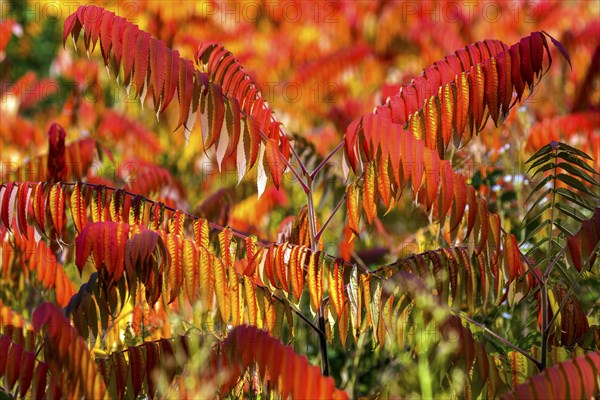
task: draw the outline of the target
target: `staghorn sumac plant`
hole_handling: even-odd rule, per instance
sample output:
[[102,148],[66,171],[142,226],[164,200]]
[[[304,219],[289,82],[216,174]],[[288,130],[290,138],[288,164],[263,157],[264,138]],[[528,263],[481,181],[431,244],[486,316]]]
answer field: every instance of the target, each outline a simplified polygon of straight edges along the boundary
[[[177,36],[158,10],[142,5],[153,21],[147,30],[105,8],[82,5],[64,20],[62,39],[92,54],[98,48],[109,78],[144,106],[152,98],[155,128],[114,100],[91,105],[84,101],[85,88],[77,86],[41,141],[34,132],[30,140],[49,149],[15,168],[3,169],[0,190],[1,283],[0,391],[12,396],[109,398],[220,397],[348,398],[361,395],[483,398],[536,396],[591,397],[600,393],[598,303],[600,224],[597,161],[597,111],[591,110],[540,121],[525,140],[523,130],[529,128],[524,100],[538,92],[557,52],[571,65],[567,49],[545,31],[535,31],[511,44],[488,39],[467,45],[428,67],[368,113],[374,99],[357,97],[324,115],[322,108],[299,103],[308,115],[280,112],[261,91],[257,71],[243,68],[250,55],[240,52],[237,59],[223,44],[233,35],[209,17],[180,19],[206,35],[202,40],[183,35],[180,51],[157,38],[166,29],[172,43]],[[354,76],[343,68],[394,68],[394,34],[378,43],[366,19],[385,20],[399,12],[392,3],[373,8],[353,2],[331,5],[344,18],[338,27],[354,40],[309,59],[311,44],[290,56],[290,66],[271,53],[269,67],[306,89],[314,82]],[[501,124],[527,146],[490,149],[498,159],[505,151],[528,157],[523,173],[480,167],[475,174],[463,167],[497,136]],[[233,36],[263,35],[264,24],[281,34],[294,32],[278,4],[261,24],[242,24]],[[22,117],[7,114],[2,141],[12,146]],[[521,181],[512,200],[491,196],[497,185],[507,193],[518,175]],[[402,242],[413,227],[418,249],[403,250]],[[290,114],[323,130],[298,134],[305,126],[290,120]],[[80,81],[85,72],[72,65],[68,75]],[[183,135],[154,134],[153,130],[183,129]],[[357,77],[340,91],[344,97],[361,81]],[[590,141],[580,148],[571,141],[581,133]],[[343,127],[343,137],[321,121]],[[232,183],[217,178],[234,171]]]

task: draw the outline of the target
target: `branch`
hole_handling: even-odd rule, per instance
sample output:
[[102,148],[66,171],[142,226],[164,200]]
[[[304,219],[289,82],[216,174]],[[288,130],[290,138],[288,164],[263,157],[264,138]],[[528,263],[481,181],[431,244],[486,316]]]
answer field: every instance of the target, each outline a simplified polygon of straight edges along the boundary
[[304,175],[308,174],[308,172],[304,164],[296,151],[293,146],[290,145],[291,152],[295,159],[297,160],[299,165],[301,169],[301,171]]
[[329,153],[313,171],[310,175],[310,178],[314,180],[316,176],[331,158],[343,147],[344,143],[344,141],[342,141]]
[[569,297],[578,285],[578,280],[582,277],[586,267],[591,260],[593,256],[600,246],[600,242],[596,244],[594,249],[585,261],[577,275],[574,281],[570,286],[557,311],[553,316],[549,322],[546,328],[546,334],[550,330],[553,324],[558,316],[561,312],[565,305]]
[[[321,336],[321,335],[325,335],[324,331],[323,331],[316,326],[305,316],[299,311],[294,308],[290,306],[291,311],[295,313],[297,315],[306,323],[316,332]],[[288,302],[280,298],[276,295],[272,294],[273,297],[284,304]]]
[[315,242],[319,243],[318,242],[324,231],[342,205],[344,204],[346,198],[346,194],[344,193],[343,197],[341,199],[335,207],[331,213],[328,218],[316,234],[315,237]]
[[[83,182],[86,186],[96,188],[103,187],[108,190],[114,191],[121,190],[125,194],[132,197],[138,196],[144,199],[145,203],[156,204],[161,204],[167,210],[173,212],[181,211],[187,217],[193,220],[198,220],[202,218],[178,209],[169,206],[165,204],[151,199],[145,196],[132,192],[126,190],[105,185]],[[234,236],[239,238],[244,239],[248,238],[249,236],[240,231],[229,228]],[[221,231],[225,229],[226,227],[216,223],[207,220],[208,224],[210,227]],[[63,185],[68,186],[73,186],[77,184],[77,182],[62,182]],[[271,242],[260,240],[259,242],[265,245],[269,244]]]
[[[278,151],[281,159],[284,163],[286,167],[290,169],[302,187],[305,193],[309,190],[308,184],[303,180],[298,171],[294,168],[283,154],[278,147]],[[297,154],[290,144],[290,149],[292,149],[292,152],[299,161],[301,169],[305,170],[304,166],[301,162]],[[267,141],[268,137],[261,131],[259,131],[263,140]]]
[[554,259],[545,272],[543,276],[544,280],[548,279],[553,268],[555,266],[566,250],[567,246],[565,245],[561,250],[555,257]]
[[[464,319],[470,323],[478,327],[507,346],[520,353],[534,363],[538,368],[541,372],[541,363],[528,353],[501,336],[493,331],[482,324],[474,320],[463,313],[459,313],[458,316]],[[455,311],[451,310],[452,314],[457,315]]]

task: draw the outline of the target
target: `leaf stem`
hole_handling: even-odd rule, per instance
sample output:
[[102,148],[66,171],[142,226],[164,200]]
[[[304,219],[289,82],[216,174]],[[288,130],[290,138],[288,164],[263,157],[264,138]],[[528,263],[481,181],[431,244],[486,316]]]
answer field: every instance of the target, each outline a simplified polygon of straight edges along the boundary
[[297,161],[300,167],[302,173],[306,175],[308,173],[307,169],[296,151],[293,146],[290,145],[290,149],[292,154]]
[[[493,331],[481,323],[474,320],[463,313],[459,313],[459,317],[464,319],[470,323],[478,327],[488,334],[501,342],[507,346],[520,353],[531,361],[541,370],[541,363],[528,353]],[[450,311],[455,315],[457,314],[453,311]]]
[[[310,231],[310,246],[312,251],[317,251],[318,247],[317,237],[316,220],[313,195],[313,181],[310,175],[306,174],[306,179],[308,183],[308,191],[306,191],[308,210],[308,216]],[[324,304],[322,301],[318,311],[319,337],[321,358],[322,370],[322,374],[325,376],[329,376],[329,366],[327,352],[327,342],[325,333]]]
[[332,157],[343,147],[344,143],[344,141],[342,141],[329,153],[313,171],[310,175],[310,178],[313,180]]
[[334,216],[340,208],[344,203],[346,198],[346,194],[344,192],[344,194],[340,200],[332,211],[328,218],[324,223],[317,233],[315,235],[315,240],[318,244],[318,242],[327,226],[332,220]]
[[[290,306],[290,310],[293,312],[306,323],[316,332],[321,336],[326,334],[312,322],[304,315],[299,311]],[[282,299],[276,295],[272,294],[273,297],[282,303],[286,304],[286,301]]]
[[[309,187],[308,183],[304,181],[297,170],[290,163],[278,147],[277,149],[281,159],[283,161],[287,168],[291,170],[291,171],[298,181],[305,193],[309,192]],[[304,171],[306,171],[305,167],[301,161],[299,157],[291,145],[288,148],[292,149],[292,153],[298,161],[301,169]],[[263,132],[259,130],[260,135],[265,142],[269,140],[269,139]],[[303,173],[307,176],[307,171]]]
[[546,329],[548,331],[550,330],[556,319],[564,307],[569,297],[572,293],[577,287],[580,279],[583,275],[583,271],[584,272],[587,265],[592,258],[596,251],[600,246],[600,241],[596,246],[593,251],[591,251],[587,259],[586,259],[574,281],[570,286],[566,294],[562,300],[560,305],[557,311],[550,320]]
[[320,343],[320,348],[322,367],[322,374],[325,376],[329,376],[329,365],[327,351],[327,345],[326,336],[324,333],[326,328],[325,327],[324,310],[323,303],[321,303],[318,314],[318,320],[320,331],[319,337]]
[[557,147],[554,147],[554,158],[553,185],[551,207],[551,215],[549,229],[547,268],[543,275],[542,282],[540,286],[541,292],[541,307],[542,315],[541,338],[541,372],[546,368],[547,358],[549,333],[548,306],[548,285],[549,277],[553,264],[551,263],[552,259],[552,240],[554,225],[556,194],[555,190],[556,188],[558,152]]

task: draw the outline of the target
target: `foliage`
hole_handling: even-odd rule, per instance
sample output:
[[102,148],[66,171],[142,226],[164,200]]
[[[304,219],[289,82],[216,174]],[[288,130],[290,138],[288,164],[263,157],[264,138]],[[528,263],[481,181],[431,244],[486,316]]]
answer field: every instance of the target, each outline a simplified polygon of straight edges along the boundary
[[[81,6],[58,18],[33,21],[20,15],[0,22],[1,112],[0,259],[0,393],[12,397],[59,398],[218,397],[353,398],[361,396],[438,398],[589,397],[600,395],[600,292],[599,106],[592,97],[595,61],[584,62],[599,50],[594,4],[529,3],[543,21],[536,25],[515,17],[494,28],[459,12],[460,28],[433,29],[420,5],[410,19],[406,2],[257,3],[251,14],[247,3],[183,2],[181,9],[140,1],[133,14],[95,5]],[[56,47],[61,23],[63,41],[87,52],[88,61]],[[230,25],[221,18],[230,5],[245,18]],[[582,15],[581,26],[562,31],[574,15]],[[295,6],[299,18],[291,21],[288,10]],[[513,44],[494,39],[474,40],[493,34]],[[413,66],[429,65],[419,75]],[[7,9],[19,15],[15,1]],[[446,11],[449,2],[433,3]],[[100,61],[108,73],[97,73]],[[153,113],[144,109],[151,98]]]

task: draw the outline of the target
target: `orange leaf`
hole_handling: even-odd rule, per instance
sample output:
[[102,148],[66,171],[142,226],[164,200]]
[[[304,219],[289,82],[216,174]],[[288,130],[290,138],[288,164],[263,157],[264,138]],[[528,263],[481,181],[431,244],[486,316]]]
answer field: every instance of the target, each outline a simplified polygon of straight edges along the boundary
[[266,148],[265,153],[267,158],[267,162],[270,170],[274,185],[278,190],[280,185],[283,171],[283,162],[280,157],[280,152],[277,143],[276,139],[269,138],[266,143]]
[[328,285],[331,299],[338,318],[341,318],[343,310],[345,303],[344,288],[343,269],[343,263],[341,259],[336,259],[332,267],[329,268],[328,281]]
[[312,312],[316,313],[319,311],[322,297],[322,271],[323,253],[319,252],[312,252],[310,255],[308,267],[307,278],[310,296]]

